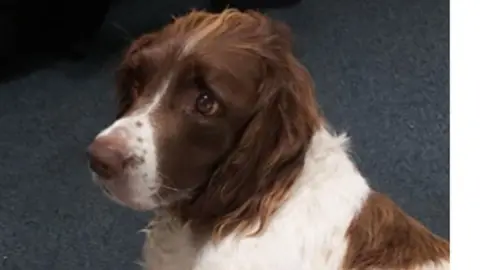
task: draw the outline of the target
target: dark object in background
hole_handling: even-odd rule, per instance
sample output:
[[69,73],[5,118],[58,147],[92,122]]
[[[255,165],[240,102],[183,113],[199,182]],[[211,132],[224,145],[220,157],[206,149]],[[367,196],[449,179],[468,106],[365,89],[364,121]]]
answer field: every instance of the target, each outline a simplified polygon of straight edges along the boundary
[[16,11],[15,4],[16,0],[6,0],[8,1],[3,0],[0,4],[0,61],[6,56],[8,56],[14,49],[16,44],[15,40],[17,26],[15,22],[16,22]]
[[71,0],[67,1],[61,0],[1,0],[0,5],[0,61],[11,60],[20,55],[50,52],[68,51],[75,44],[79,42],[87,42],[101,26],[110,4],[110,0]]
[[227,7],[236,8],[241,10],[252,9],[272,9],[288,7],[301,2],[301,0],[210,0],[210,7],[213,11],[218,12],[222,10]]
[[[21,54],[63,52],[70,50],[72,46],[80,42],[88,42],[93,36],[102,24],[110,6],[111,0],[0,0],[0,61],[10,60]],[[210,0],[210,8],[214,11],[219,11],[227,7],[233,7],[241,9],[262,9],[287,7],[300,2],[302,0]]]
[[[103,23],[110,6],[116,0],[0,0],[0,71],[0,77],[10,77],[10,73],[16,73],[17,70],[34,68],[38,64],[44,63],[46,59],[52,59],[58,56],[73,58],[81,57],[86,53],[83,47],[88,44]],[[242,10],[249,9],[271,9],[287,7],[300,2],[302,0],[210,0],[210,11],[220,11],[227,7],[234,7]],[[8,65],[8,69],[3,67]]]

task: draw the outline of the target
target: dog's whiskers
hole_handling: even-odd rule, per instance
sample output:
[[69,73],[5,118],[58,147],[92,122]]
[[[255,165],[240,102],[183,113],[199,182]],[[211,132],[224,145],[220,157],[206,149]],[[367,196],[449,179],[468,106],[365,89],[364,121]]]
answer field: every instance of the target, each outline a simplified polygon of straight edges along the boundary
[[158,178],[163,180],[163,182],[167,181],[171,182],[171,179],[167,176],[161,172],[158,172],[158,176],[161,178]]
[[163,188],[174,191],[182,191],[180,189],[169,186],[165,184],[163,184],[162,187]]
[[163,206],[171,204],[178,201],[190,198],[190,193],[191,195],[190,189],[181,190],[181,189],[171,187],[163,184],[161,188],[165,188],[166,190],[170,190],[175,192],[162,196],[163,195],[159,192],[155,193],[155,198],[158,200],[160,205]]

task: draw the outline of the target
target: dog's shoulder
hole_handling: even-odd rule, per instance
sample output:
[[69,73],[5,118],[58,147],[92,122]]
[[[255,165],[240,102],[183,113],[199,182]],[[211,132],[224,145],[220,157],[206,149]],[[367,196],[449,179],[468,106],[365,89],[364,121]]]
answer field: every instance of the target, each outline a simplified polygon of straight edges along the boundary
[[378,192],[371,191],[362,208],[351,222],[346,234],[349,243],[344,263],[344,269],[368,269],[372,268],[379,269],[449,269],[449,242],[434,234],[421,223],[406,213],[387,196]]

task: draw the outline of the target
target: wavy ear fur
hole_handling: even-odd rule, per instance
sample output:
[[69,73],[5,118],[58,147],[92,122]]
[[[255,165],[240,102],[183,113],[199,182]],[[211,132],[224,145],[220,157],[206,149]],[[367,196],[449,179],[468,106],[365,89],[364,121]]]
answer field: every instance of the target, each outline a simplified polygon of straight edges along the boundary
[[265,57],[265,78],[258,90],[260,96],[256,112],[241,135],[235,147],[217,168],[207,186],[202,189],[190,206],[189,216],[193,222],[213,224],[213,239],[219,239],[232,232],[255,234],[261,232],[271,216],[283,203],[303,168],[305,154],[309,146],[311,138],[320,123],[320,119],[315,102],[313,83],[308,71],[292,56],[287,28],[281,24],[272,22],[270,29],[273,33],[271,46],[261,54]]
[[126,113],[131,106],[135,98],[133,89],[138,83],[137,68],[139,64],[135,56],[137,52],[144,48],[148,46],[153,42],[155,35],[153,34],[146,34],[134,41],[126,51],[124,55],[123,60],[116,74],[117,88],[116,87],[117,109],[117,113],[116,118],[120,117]]

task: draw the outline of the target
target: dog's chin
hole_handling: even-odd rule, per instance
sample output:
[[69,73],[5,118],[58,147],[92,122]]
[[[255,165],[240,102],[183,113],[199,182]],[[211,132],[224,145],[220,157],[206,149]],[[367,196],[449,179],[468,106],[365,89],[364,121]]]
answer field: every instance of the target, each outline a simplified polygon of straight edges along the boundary
[[153,197],[150,196],[145,198],[122,196],[122,194],[117,194],[113,191],[112,191],[107,187],[102,187],[103,192],[109,199],[118,204],[136,211],[143,212],[147,211],[151,211],[159,207],[159,204],[155,201]]
[[124,207],[126,207],[136,211],[144,212],[153,210],[159,207],[159,204],[155,198],[155,192],[151,191],[147,194],[135,194],[135,190],[131,190],[127,185],[119,184],[113,184],[115,180],[105,180],[101,179],[97,174],[93,174],[93,181],[101,190],[104,195],[109,199],[115,203]]

